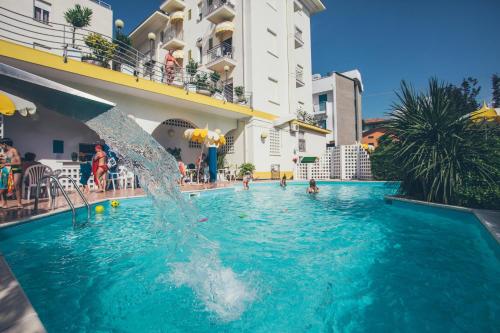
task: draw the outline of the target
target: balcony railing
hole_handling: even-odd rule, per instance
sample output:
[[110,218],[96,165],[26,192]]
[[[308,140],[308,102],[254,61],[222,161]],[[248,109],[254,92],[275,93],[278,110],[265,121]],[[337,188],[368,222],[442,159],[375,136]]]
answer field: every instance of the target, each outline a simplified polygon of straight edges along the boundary
[[233,59],[234,51],[234,49],[231,43],[222,43],[208,50],[206,54],[206,63],[210,63],[219,59],[224,58],[228,58]]
[[166,30],[164,36],[164,42],[168,42],[170,40],[175,39],[173,38],[183,40],[184,38],[184,31],[185,30],[181,29],[170,28]]
[[[70,59],[90,63],[131,75],[156,82],[175,86],[190,91],[198,91],[199,82],[205,77],[207,82],[211,72],[198,70],[194,72],[189,72],[183,68],[178,68],[167,67],[163,62],[157,61],[154,54],[145,54],[130,46],[108,36],[98,34],[107,46],[100,46],[92,45],[87,39],[89,35],[96,33],[85,29],[77,29],[73,37],[73,30],[71,26],[51,22],[50,26],[39,22],[28,16],[20,14],[0,6],[0,39],[5,40],[62,56],[61,61],[66,62]],[[247,98],[245,103],[232,97],[226,101],[247,105],[251,107],[252,98]],[[222,95],[222,88],[207,87],[213,97],[219,90],[219,95]],[[220,87],[224,84],[220,81],[214,84]],[[251,96],[250,93],[245,92],[243,96]],[[112,48],[115,51],[109,52]],[[210,85],[214,85],[211,81]]]
[[89,0],[103,7],[108,9],[112,9],[111,5],[103,1],[97,0]]
[[211,4],[207,4],[204,6],[203,15],[205,17],[209,15],[218,9],[223,6],[227,6],[234,10],[235,6],[231,1],[227,0],[211,0]]

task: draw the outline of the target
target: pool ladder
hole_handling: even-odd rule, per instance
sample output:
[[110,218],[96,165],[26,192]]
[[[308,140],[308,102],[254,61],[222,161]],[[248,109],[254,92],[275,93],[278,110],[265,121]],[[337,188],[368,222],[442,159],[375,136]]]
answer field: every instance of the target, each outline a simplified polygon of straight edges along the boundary
[[[87,208],[87,219],[90,220],[91,212],[90,206],[87,200],[77,184],[74,179],[69,176],[58,176],[51,174],[42,177],[37,183],[35,197],[34,210],[34,214],[38,213],[39,198],[41,185],[44,181],[48,179],[49,181],[47,188],[48,193],[52,193],[55,195],[48,195],[53,198],[51,198],[51,208],[54,209],[55,203],[55,197],[57,194],[56,190],[59,189],[69,206],[72,212],[72,221],[74,226],[76,223],[76,213],[75,206],[71,200],[67,192],[60,183],[60,179],[68,179],[72,184]],[[52,188],[53,184],[55,187],[55,191],[52,192]]]

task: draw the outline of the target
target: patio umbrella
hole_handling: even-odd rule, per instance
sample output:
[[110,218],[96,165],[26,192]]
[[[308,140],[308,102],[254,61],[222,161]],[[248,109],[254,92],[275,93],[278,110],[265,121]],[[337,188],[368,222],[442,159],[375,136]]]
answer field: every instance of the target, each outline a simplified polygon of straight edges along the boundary
[[5,92],[0,91],[0,114],[7,116],[13,116],[17,110],[21,116],[35,115],[36,111],[36,106],[32,102],[25,100],[21,98]]
[[[212,131],[208,130],[208,126],[203,129],[199,128],[191,129],[187,129],[184,133],[184,137],[190,141],[196,142],[202,145],[199,160],[201,164],[201,158],[203,154],[204,147],[207,146],[209,149],[210,162],[209,165],[210,173],[210,177],[211,181],[215,181],[214,178],[216,178],[217,173],[216,166],[216,149],[225,144],[226,142],[225,136],[223,135],[219,129]],[[199,173],[199,165],[197,165],[198,171]]]

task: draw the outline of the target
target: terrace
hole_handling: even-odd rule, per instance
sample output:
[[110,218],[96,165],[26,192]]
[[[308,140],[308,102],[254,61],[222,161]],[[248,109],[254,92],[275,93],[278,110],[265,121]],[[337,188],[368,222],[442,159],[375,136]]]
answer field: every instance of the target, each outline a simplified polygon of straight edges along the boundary
[[[69,59],[89,63],[101,68],[133,76],[137,81],[144,79],[158,83],[181,88],[189,92],[198,92],[196,78],[201,76],[210,75],[211,71],[196,70],[196,72],[188,71],[184,68],[175,68],[175,79],[167,79],[165,71],[165,64],[155,58],[153,52],[149,51],[144,53],[111,37],[101,35],[85,29],[77,29],[73,37],[73,28],[69,25],[53,23],[49,26],[39,22],[28,16],[0,7],[0,39],[61,56],[61,61],[67,63]],[[184,46],[182,30],[173,30],[164,36],[165,43],[164,48],[178,49]],[[238,104],[252,108],[251,101],[251,92],[244,91],[241,95],[246,96]],[[215,61],[214,66],[218,68],[220,63],[217,51],[211,53],[210,58]],[[97,43],[90,41],[89,36],[96,38]],[[228,54],[224,54],[223,61],[229,59]],[[225,102],[233,102],[231,99]]]

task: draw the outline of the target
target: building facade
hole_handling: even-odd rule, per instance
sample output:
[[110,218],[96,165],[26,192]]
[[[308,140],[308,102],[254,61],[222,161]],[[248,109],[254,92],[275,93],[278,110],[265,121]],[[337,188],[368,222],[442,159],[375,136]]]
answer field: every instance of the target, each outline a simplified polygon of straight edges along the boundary
[[[297,109],[312,109],[310,15],[325,9],[319,0],[287,1],[195,1],[167,0],[130,34],[134,48],[119,52],[99,66],[84,60],[90,51],[82,40],[95,28],[101,36],[110,36],[113,29],[111,9],[102,3],[92,0],[78,1],[81,5],[92,8],[94,13],[90,27],[78,30],[76,45],[71,42],[71,27],[64,23],[63,13],[77,2],[70,1],[44,1],[45,5],[50,6],[49,15],[37,9],[38,2],[23,0],[24,11],[18,12],[19,5],[10,0],[0,5],[0,15],[5,23],[0,24],[0,61],[7,64],[112,102],[167,148],[182,148],[182,160],[189,165],[200,151],[200,147],[186,141],[181,135],[187,127],[218,129],[226,135],[228,143],[220,152],[226,154],[227,163],[230,167],[252,162],[256,167],[255,178],[270,178],[273,170],[290,177],[295,171],[295,157],[323,155],[325,151],[327,130],[296,120]],[[45,160],[65,161],[82,147],[95,141],[97,137],[90,129],[71,118],[71,105],[64,116],[41,108],[37,118],[27,120],[16,115],[5,120],[5,133],[13,138],[22,152],[39,152]],[[181,65],[173,82],[166,82],[163,61],[167,50],[172,50]],[[201,91],[198,86],[192,89],[193,79],[206,75],[211,78],[212,73],[218,73],[217,91]],[[199,68],[190,78],[186,69],[189,58],[199,63]],[[27,131],[44,136],[37,140],[24,140],[22,134]],[[53,36],[47,41],[39,32],[50,31]],[[56,140],[63,150],[54,150]]]
[[386,126],[388,122],[388,119],[380,118],[371,118],[363,120],[363,133],[362,144],[368,148],[368,149],[373,150],[377,148],[379,143],[379,139],[384,135],[385,135],[387,131]]
[[362,102],[363,84],[360,72],[356,70],[351,71],[342,73],[333,72],[328,75],[323,77],[317,73],[313,77],[313,114],[320,126],[332,132],[326,136],[331,146],[350,145],[361,143],[362,123]]

